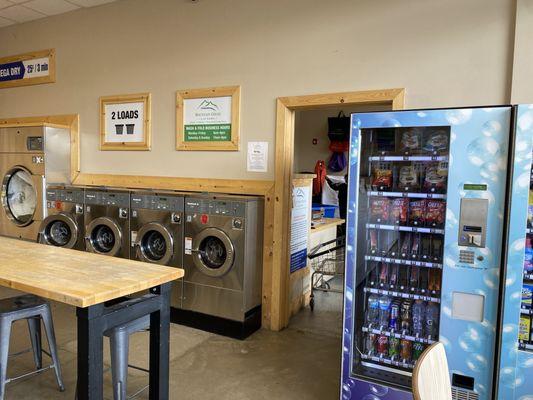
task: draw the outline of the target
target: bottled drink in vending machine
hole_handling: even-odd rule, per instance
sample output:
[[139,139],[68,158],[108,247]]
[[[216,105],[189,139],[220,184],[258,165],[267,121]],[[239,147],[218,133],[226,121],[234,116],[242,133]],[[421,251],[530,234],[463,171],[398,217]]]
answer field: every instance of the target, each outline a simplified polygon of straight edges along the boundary
[[400,313],[400,302],[396,300],[392,302],[390,310],[390,314],[389,329],[393,330],[394,331],[399,331],[400,329],[400,320],[401,322]]
[[414,335],[420,337],[424,335],[425,315],[425,303],[421,300],[416,300],[412,307],[412,330]]
[[418,360],[420,357],[425,348],[424,344],[423,344],[419,342],[415,342],[413,345],[412,354],[412,361],[414,362],[418,361]]
[[401,306],[400,312],[401,316],[401,328],[402,332],[406,333],[406,334],[410,332],[412,323],[412,304],[411,300],[406,299],[402,301]]
[[366,321],[368,325],[377,325],[379,321],[379,298],[376,294],[372,294],[368,297],[367,304],[367,310]]
[[377,335],[373,333],[368,333],[365,337],[365,350],[366,354],[371,355],[375,353],[376,349],[377,339]]
[[380,264],[379,283],[380,287],[384,287],[388,282],[388,264],[384,263],[382,263]]
[[412,342],[408,340],[404,339],[402,339],[400,343],[400,359],[405,362],[409,362],[411,360],[412,352]]
[[400,339],[395,337],[390,337],[389,340],[389,358],[392,359],[396,359],[399,357],[400,353]]
[[378,335],[377,340],[377,355],[380,357],[387,357],[388,353],[388,347],[389,341],[387,336],[383,335]]
[[438,333],[438,326],[439,308],[436,304],[432,302],[428,302],[425,312],[425,332],[427,336],[433,339],[437,337]]
[[387,328],[389,325],[390,316],[391,302],[391,298],[388,296],[384,295],[379,298],[379,325],[382,327]]

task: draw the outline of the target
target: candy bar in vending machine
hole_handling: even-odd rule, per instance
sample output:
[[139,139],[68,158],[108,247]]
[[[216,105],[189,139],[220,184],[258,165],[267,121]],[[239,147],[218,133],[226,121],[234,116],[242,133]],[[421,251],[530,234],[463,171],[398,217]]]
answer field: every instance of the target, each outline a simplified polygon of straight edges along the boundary
[[[444,343],[451,373],[450,379],[457,398],[491,399],[493,388],[493,369],[497,319],[499,276],[503,233],[507,172],[496,165],[507,165],[512,107],[480,108],[364,113],[352,115],[347,226],[347,246],[341,399],[412,400],[411,390],[413,371],[425,349],[437,341]],[[531,336],[531,324],[524,319],[522,337]]]

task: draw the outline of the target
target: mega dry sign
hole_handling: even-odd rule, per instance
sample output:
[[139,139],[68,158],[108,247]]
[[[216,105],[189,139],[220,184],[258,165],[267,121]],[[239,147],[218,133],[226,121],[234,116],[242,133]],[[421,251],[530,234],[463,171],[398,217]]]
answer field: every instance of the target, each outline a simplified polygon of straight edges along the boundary
[[177,92],[177,150],[239,150],[239,144],[240,86],[190,90]]
[[31,85],[49,83],[55,82],[55,52],[52,48],[48,50],[38,51],[19,55],[0,58],[0,88],[4,88]]
[[151,97],[149,93],[141,94],[113,96],[104,97],[100,98],[100,118],[101,140],[100,146],[101,150],[149,150],[151,143],[150,115],[151,105]]

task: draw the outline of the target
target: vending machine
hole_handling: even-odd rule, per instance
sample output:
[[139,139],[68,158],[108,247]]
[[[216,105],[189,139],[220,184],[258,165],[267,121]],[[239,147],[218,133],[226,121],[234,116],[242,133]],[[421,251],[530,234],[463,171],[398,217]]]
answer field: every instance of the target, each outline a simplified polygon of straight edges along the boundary
[[343,344],[342,379],[340,394],[342,399],[381,400],[412,400],[411,389],[413,367],[426,347],[437,340],[444,344],[449,364],[454,399],[489,400],[492,394],[497,328],[500,277],[507,177],[508,147],[511,129],[512,107],[500,107],[386,112],[353,114],[350,155]]
[[512,174],[510,219],[506,249],[505,288],[502,294],[503,298],[500,354],[498,366],[498,385],[497,400],[533,400],[533,340],[531,323],[533,315],[532,299],[533,287],[533,181],[532,171],[533,131],[533,105],[519,105],[516,114],[516,133],[514,137],[514,146]]

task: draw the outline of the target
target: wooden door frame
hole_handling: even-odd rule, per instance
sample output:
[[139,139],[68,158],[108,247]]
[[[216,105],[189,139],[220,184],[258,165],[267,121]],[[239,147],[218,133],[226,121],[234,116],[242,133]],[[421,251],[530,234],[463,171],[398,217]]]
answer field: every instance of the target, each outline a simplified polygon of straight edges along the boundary
[[295,111],[325,108],[339,106],[369,105],[384,106],[391,106],[392,110],[403,110],[405,89],[392,89],[346,92],[286,97],[277,98],[276,136],[274,204],[273,217],[273,243],[271,264],[272,270],[270,317],[270,329],[275,330],[280,330],[287,326],[290,318],[289,283],[290,234],[291,206],[291,194],[293,171],[294,147]]

